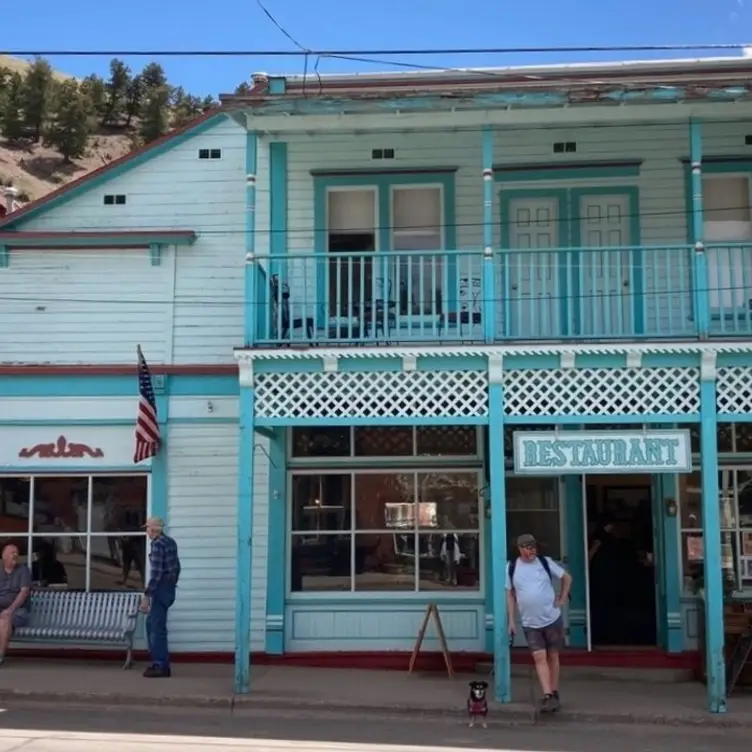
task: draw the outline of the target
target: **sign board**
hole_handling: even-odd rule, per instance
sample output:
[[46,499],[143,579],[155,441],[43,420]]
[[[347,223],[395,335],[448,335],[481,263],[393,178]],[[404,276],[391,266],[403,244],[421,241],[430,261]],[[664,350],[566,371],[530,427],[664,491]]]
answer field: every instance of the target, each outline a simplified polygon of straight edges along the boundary
[[631,431],[537,432],[515,432],[513,436],[514,458],[514,469],[516,474],[538,476],[572,474],[643,474],[692,472],[690,432],[686,430],[635,430]]

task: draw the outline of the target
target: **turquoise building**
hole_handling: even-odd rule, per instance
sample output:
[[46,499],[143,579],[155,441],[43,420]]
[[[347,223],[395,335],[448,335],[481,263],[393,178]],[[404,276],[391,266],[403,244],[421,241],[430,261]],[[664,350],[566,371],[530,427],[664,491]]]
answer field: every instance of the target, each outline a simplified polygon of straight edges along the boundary
[[[259,434],[270,440],[266,648],[267,653],[410,651],[427,605],[437,603],[451,650],[494,654],[496,697],[510,700],[510,653],[503,581],[511,544],[520,532],[533,532],[549,554],[562,560],[575,580],[566,616],[569,646],[582,650],[625,646],[676,655],[702,649],[707,655],[709,708],[725,711],[723,602],[726,594],[752,588],[752,499],[749,495],[752,350],[750,177],[752,170],[748,59],[725,59],[310,78],[257,75],[250,96],[224,98],[223,103],[248,130],[244,345],[235,350],[240,376],[240,433],[237,685],[249,685],[248,611],[252,549],[253,482]],[[605,525],[625,554],[622,568],[604,576],[594,542]],[[437,634],[429,632],[428,645],[438,650]]]
[[[161,514],[180,545],[184,573],[170,624],[173,651],[196,658],[234,655],[236,691],[249,691],[255,662],[279,660],[377,665],[407,660],[428,605],[436,604],[455,661],[471,664],[493,655],[495,696],[511,700],[504,571],[517,535],[529,532],[572,573],[574,587],[565,614],[569,651],[599,659],[616,651],[644,664],[706,656],[708,707],[725,712],[724,601],[752,591],[752,129],[751,58],[739,58],[319,77],[255,75],[249,96],[226,96],[219,110],[0,219],[0,532],[31,558],[41,541],[53,546],[77,590],[138,589],[148,573],[134,526],[148,514]],[[138,344],[152,367],[164,446],[153,462],[132,463]],[[620,554],[618,570],[597,547],[606,529]],[[440,649],[432,627],[424,650]]]

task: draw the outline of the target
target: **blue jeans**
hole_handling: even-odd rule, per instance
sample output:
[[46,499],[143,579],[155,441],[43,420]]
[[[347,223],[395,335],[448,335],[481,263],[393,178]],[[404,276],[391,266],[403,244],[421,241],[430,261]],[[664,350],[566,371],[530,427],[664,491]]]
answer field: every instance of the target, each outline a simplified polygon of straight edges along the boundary
[[152,665],[167,670],[170,666],[167,626],[167,616],[169,608],[173,605],[176,595],[176,586],[171,583],[159,583],[151,597],[150,607],[146,622],[148,645]]

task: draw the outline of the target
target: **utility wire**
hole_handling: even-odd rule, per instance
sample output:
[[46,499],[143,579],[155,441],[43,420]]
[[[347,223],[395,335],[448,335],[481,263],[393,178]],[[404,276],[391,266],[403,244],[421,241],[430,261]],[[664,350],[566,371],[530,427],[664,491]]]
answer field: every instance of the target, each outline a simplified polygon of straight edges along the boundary
[[155,57],[302,57],[313,55],[323,57],[376,57],[498,55],[517,54],[623,52],[700,51],[741,51],[751,45],[743,43],[715,44],[692,44],[584,46],[533,47],[459,48],[358,49],[278,49],[198,50],[153,50],[102,49],[95,50],[55,49],[14,49],[0,50],[0,54],[18,57],[39,56],[90,57],[104,56]]

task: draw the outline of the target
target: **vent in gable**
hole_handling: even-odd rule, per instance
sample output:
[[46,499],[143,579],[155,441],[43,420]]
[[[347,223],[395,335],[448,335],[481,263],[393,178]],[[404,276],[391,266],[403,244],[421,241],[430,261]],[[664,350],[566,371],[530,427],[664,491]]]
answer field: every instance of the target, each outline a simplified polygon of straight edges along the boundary
[[752,146],[752,134],[747,134],[746,136],[745,134],[744,142],[746,146]]
[[395,150],[392,148],[388,148],[384,149],[372,149],[372,159],[376,160],[385,159],[395,159]]
[[122,194],[106,194],[103,198],[104,205],[112,206],[115,205],[126,205],[126,195]]
[[198,158],[201,160],[217,160],[222,158],[222,153],[221,149],[198,149]]
[[555,142],[553,145],[553,153],[575,153],[577,150],[577,146],[576,142]]

